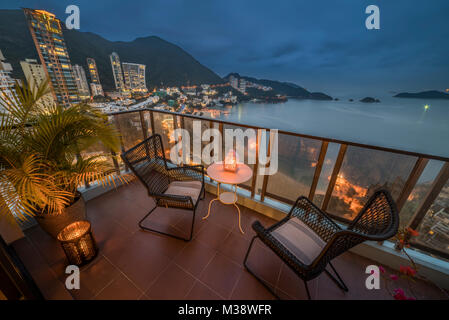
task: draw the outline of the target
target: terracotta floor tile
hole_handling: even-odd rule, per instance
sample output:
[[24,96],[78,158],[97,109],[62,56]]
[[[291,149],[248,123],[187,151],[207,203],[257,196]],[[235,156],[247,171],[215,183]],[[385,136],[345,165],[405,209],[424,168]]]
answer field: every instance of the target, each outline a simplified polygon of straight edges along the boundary
[[230,230],[226,229],[208,221],[203,221],[204,225],[205,224],[197,234],[195,234],[194,239],[201,242],[205,245],[213,249],[218,249],[219,246],[225,241],[226,237],[230,234]]
[[200,276],[201,273],[216,254],[216,251],[196,240],[191,240],[176,257],[174,261],[181,267],[188,272],[197,277]]
[[152,248],[148,241],[144,241],[138,237],[130,237],[128,240],[123,242],[111,251],[105,253],[106,257],[116,266],[143,291],[147,290],[150,285],[165,268],[170,263],[171,259],[159,251]]
[[183,299],[187,294],[193,286],[195,279],[190,275],[180,268],[175,264],[170,264],[167,269],[165,269],[155,282],[145,293],[149,297],[152,299],[162,300],[177,299]]
[[185,298],[185,299],[190,300],[223,300],[223,298],[211,289],[199,281],[197,281],[192,288]]
[[248,261],[247,263],[250,269],[260,277],[274,286],[277,283],[280,270],[283,263],[279,257],[271,250],[266,247],[260,240],[256,239],[248,257]]
[[239,278],[242,268],[223,255],[218,253],[212,260],[200,276],[200,280],[222,296],[228,299],[235,285]]
[[223,242],[217,250],[238,264],[242,264],[250,243],[249,239],[240,234],[237,234],[232,232]]
[[124,275],[120,273],[115,279],[95,296],[95,300],[136,300],[143,296],[143,292],[139,289],[128,279]]
[[230,299],[235,300],[271,300],[276,298],[258,281],[251,274],[245,270],[243,270],[236,286],[234,289]]
[[69,290],[70,292],[76,299],[80,299],[84,300],[93,298],[102,290],[107,286],[112,283],[119,274],[119,270],[103,257],[101,257],[92,264],[87,265],[87,268],[81,270],[80,275],[80,289]]

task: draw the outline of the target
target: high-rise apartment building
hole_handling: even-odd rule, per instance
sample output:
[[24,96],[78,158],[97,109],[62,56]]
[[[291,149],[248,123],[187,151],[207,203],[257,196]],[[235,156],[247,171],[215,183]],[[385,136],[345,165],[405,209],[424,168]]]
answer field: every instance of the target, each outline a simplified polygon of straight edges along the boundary
[[229,82],[232,88],[233,87],[235,89],[240,89],[238,88],[239,80],[239,79],[231,75],[229,78]]
[[[34,90],[41,86],[43,82],[47,81],[47,76],[45,72],[44,67],[35,59],[25,59],[25,61],[21,61],[20,64],[26,80],[30,87],[34,89]],[[54,99],[52,93],[50,92],[44,96],[44,100],[48,103],[53,103]]]
[[75,81],[68,52],[64,39],[61,26],[61,21],[55,17],[55,15],[46,11],[23,8],[24,12],[27,19],[28,25],[42,65],[47,76],[50,80],[49,85],[56,101],[61,104],[67,106],[71,104],[79,102],[78,90]]
[[20,64],[26,80],[32,89],[33,88],[38,88],[42,83],[46,81],[46,76],[45,71],[42,65],[38,63],[39,62],[35,59],[25,59],[25,61],[20,61]]
[[82,100],[88,99],[90,98],[90,94],[89,87],[84,69],[82,66],[78,65],[74,65],[73,67],[73,71],[80,98]]
[[94,83],[90,83],[90,87],[91,91],[93,97],[100,95],[100,96],[104,96],[104,93],[101,85],[99,84]]
[[244,79],[240,79],[239,82],[239,88],[238,88],[242,93],[246,93],[246,80]]
[[101,84],[97,67],[95,60],[92,58],[87,58],[87,62],[88,70],[90,75],[91,83],[100,84]]
[[96,62],[93,58],[87,58],[87,64],[91,80],[90,87],[92,94],[92,96],[102,95],[103,96],[104,95],[102,87],[100,80]]
[[120,61],[119,57],[117,53],[113,52],[110,56],[111,65],[112,67],[115,84],[117,91],[121,92],[125,92],[126,90]]
[[143,93],[147,92],[146,84],[145,79],[145,70],[146,66],[142,64],[131,63],[127,63],[123,62],[122,65],[123,69],[123,73],[125,84],[125,86],[129,91]]
[[5,111],[3,107],[3,103],[2,99],[6,100],[10,99],[14,100],[14,95],[15,89],[14,91],[15,82],[13,78],[11,78],[10,74],[13,70],[11,64],[7,63],[5,58],[0,49],[0,99],[0,113]]

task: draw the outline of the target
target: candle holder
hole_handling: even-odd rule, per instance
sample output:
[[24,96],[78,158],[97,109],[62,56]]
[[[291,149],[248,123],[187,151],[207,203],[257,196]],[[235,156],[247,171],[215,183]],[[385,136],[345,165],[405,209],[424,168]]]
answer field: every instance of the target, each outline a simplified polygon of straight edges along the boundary
[[229,150],[228,154],[226,155],[224,160],[223,163],[223,168],[225,171],[236,172],[238,168],[237,163],[237,156],[235,150]]
[[80,266],[85,264],[94,259],[98,251],[96,243],[91,230],[91,224],[87,221],[78,221],[68,225],[62,230],[61,230],[57,236],[58,241],[60,242],[68,260],[69,264]]

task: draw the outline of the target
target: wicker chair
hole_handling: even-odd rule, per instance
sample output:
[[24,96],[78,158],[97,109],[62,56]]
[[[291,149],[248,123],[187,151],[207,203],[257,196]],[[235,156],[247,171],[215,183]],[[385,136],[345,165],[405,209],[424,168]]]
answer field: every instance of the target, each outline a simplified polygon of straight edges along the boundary
[[[258,238],[281,258],[304,282],[308,298],[310,297],[307,281],[314,279],[324,271],[343,291],[348,292],[347,287],[333,266],[331,260],[355,246],[367,240],[380,241],[393,237],[398,231],[399,218],[396,206],[387,190],[379,190],[372,195],[359,213],[346,229],[343,229],[326,214],[305,197],[299,197],[286,218],[266,229],[261,225],[259,221],[255,221],[252,226],[256,233],[250,244],[244,260],[245,268],[263,284],[275,297],[279,298],[269,286],[250,269],[247,264],[248,257],[255,239]],[[325,268],[329,263],[338,280]]]
[[[205,194],[204,179],[204,167],[201,165],[177,167],[169,167],[166,161],[161,135],[155,134],[123,153],[121,156],[126,165],[130,168],[147,189],[148,195],[154,199],[156,204],[154,208],[140,220],[139,225],[142,229],[159,233],[187,241],[192,240],[195,218],[195,213],[200,199],[204,199]],[[143,221],[158,207],[176,208],[194,211],[193,212],[191,228],[189,238],[184,238],[147,227],[143,225]]]

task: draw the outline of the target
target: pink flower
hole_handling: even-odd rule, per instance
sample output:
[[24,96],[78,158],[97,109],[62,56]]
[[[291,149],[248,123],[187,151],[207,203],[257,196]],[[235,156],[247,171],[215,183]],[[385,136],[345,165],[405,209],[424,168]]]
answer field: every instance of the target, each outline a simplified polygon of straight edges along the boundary
[[381,266],[379,266],[379,269],[381,273],[385,273],[385,269]]
[[400,272],[405,275],[413,277],[416,273],[416,270],[409,266],[400,266]]
[[407,296],[406,298],[404,291],[402,289],[398,288],[394,290],[394,294],[393,296],[395,300],[407,300]]
[[391,274],[390,276],[391,280],[395,280],[394,281],[398,279],[398,276],[394,274]]

